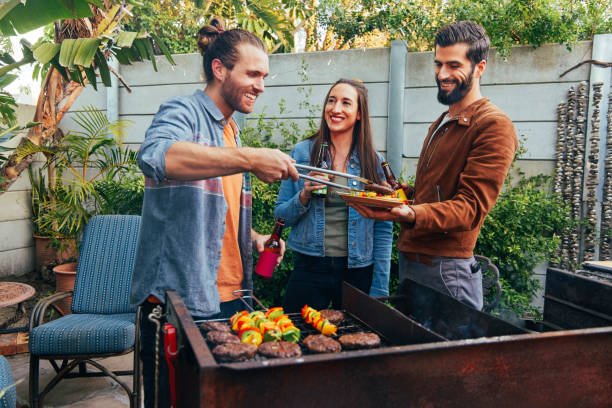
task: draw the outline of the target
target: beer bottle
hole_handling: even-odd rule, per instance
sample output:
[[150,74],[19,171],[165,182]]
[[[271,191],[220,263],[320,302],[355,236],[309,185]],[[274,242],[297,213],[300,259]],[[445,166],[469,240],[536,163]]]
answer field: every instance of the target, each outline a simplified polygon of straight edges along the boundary
[[406,194],[403,188],[399,182],[396,178],[388,162],[384,161],[381,165],[387,182],[395,192],[399,192],[398,198],[403,201],[407,201],[408,199]]
[[[326,169],[330,168],[329,167],[326,160],[328,156],[328,145],[325,143],[321,143],[319,154],[319,161],[317,165],[318,168]],[[317,198],[325,198],[327,194],[327,187],[323,187],[323,188],[312,191],[311,196]]]
[[255,273],[266,279],[272,277],[277,260],[280,255],[280,244],[281,234],[284,227],[284,219],[280,217],[277,221],[270,238],[266,242],[264,245],[264,250],[261,254],[255,268]]

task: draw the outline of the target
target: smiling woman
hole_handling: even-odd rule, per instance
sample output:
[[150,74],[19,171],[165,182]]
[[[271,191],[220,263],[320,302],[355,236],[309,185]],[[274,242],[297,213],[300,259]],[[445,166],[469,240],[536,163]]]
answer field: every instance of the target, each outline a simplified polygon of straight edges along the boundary
[[[347,205],[332,186],[328,186],[327,194],[322,197],[313,192],[324,187],[323,183],[286,180],[282,182],[275,210],[275,216],[284,218],[287,225],[292,226],[287,245],[295,251],[294,265],[284,298],[284,308],[289,312],[299,311],[306,303],[317,309],[326,309],[330,303],[336,308],[340,307],[340,293],[342,281],[347,281],[361,290],[374,296],[388,296],[388,285],[392,236],[391,222],[375,221],[364,218]],[[384,179],[381,156],[374,150],[370,125],[367,88],[358,80],[341,79],[332,86],[325,98],[319,131],[310,138],[297,144],[291,153],[297,164],[324,167],[339,172],[366,178],[379,184]],[[319,178],[328,177],[324,173],[310,170],[309,176]],[[357,181],[350,180],[351,187],[357,187]],[[336,177],[334,183],[347,183]]]

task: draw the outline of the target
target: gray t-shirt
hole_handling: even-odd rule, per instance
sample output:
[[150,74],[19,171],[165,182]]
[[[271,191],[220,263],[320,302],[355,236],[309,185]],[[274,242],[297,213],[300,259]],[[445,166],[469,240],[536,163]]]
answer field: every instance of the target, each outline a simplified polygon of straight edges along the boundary
[[[325,256],[336,257],[348,256],[348,208],[345,201],[337,194],[338,190],[332,187],[328,186],[327,196],[325,202],[325,236],[324,240]],[[342,177],[335,177],[333,182],[343,185],[347,185],[347,180]]]

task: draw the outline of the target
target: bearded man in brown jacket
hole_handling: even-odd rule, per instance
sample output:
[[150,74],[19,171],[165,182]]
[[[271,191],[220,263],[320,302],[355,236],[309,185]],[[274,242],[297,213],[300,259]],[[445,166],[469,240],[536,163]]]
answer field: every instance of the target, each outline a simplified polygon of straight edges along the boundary
[[393,220],[401,223],[401,231],[397,244],[400,251],[400,281],[409,278],[447,294],[480,310],[483,306],[482,275],[473,256],[473,250],[484,219],[496,201],[518,146],[515,128],[507,115],[480,94],[480,80],[486,67],[490,41],[481,26],[467,21],[459,21],[444,27],[436,34],[434,60],[439,102],[450,107],[430,127],[418,161],[414,190],[414,204],[394,208],[390,211],[355,205],[356,209],[364,216],[381,220]]

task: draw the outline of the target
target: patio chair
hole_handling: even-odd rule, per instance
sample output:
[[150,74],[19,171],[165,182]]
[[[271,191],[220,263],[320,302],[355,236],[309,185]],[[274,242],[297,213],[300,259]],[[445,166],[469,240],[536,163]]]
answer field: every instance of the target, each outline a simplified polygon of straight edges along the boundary
[[0,354],[0,408],[15,408],[16,404],[16,394],[15,387],[14,378],[11,371],[11,368],[7,360]]
[[479,264],[482,272],[483,298],[483,307],[482,311],[489,313],[500,303],[502,288],[499,279],[499,271],[489,258],[479,255],[474,255],[474,257]]
[[[130,406],[134,408],[139,406],[140,374],[138,359],[138,332],[136,311],[129,304],[129,295],[132,279],[136,245],[140,226],[140,216],[109,215],[93,217],[85,228],[78,261],[77,272],[71,307],[72,313],[46,323],[42,324],[46,309],[53,303],[68,296],[73,292],[58,293],[40,301],[33,309],[30,324],[29,346],[30,350],[30,376],[29,380],[30,408],[41,406],[47,393],[63,378],[109,376],[125,389],[130,399]],[[94,359],[126,354],[134,350],[133,371],[110,371]],[[39,395],[39,359],[48,359],[57,373]],[[132,375],[133,379],[132,390],[118,376]],[[94,365],[100,372],[87,372],[87,364]]]

